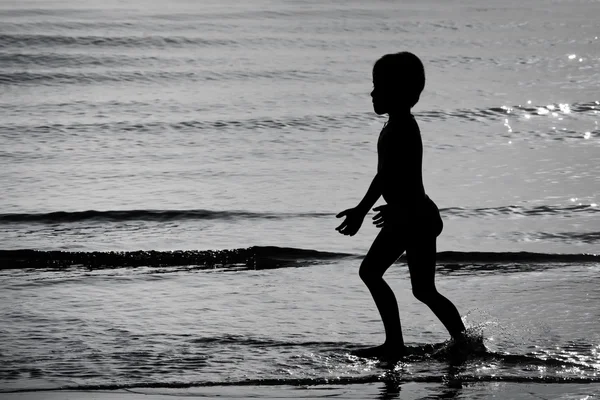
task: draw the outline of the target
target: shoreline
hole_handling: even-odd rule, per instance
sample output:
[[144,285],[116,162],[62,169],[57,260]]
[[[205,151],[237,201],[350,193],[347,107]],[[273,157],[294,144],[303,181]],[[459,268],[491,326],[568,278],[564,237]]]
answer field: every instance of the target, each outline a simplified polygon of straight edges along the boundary
[[152,388],[101,390],[46,390],[23,392],[0,392],[2,400],[74,400],[78,399],[107,400],[127,399],[132,400],[175,400],[182,400],[194,397],[209,399],[215,398],[224,399],[262,398],[273,399],[310,399],[332,397],[339,399],[399,399],[406,400],[426,398],[457,398],[465,396],[467,398],[533,399],[537,398],[556,399],[571,396],[595,397],[600,395],[600,383],[524,383],[502,382],[483,382],[463,384],[459,382],[451,383],[433,383],[411,382],[399,384],[387,382],[370,383],[338,384],[307,386],[225,386],[198,387],[181,389],[160,389]]

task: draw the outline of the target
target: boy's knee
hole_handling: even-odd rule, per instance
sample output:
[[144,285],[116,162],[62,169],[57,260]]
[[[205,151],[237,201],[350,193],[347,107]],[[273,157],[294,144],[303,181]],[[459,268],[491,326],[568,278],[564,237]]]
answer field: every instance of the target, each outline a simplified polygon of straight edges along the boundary
[[435,287],[413,287],[412,290],[414,297],[418,300],[424,303],[428,303],[438,295],[438,293]]
[[360,267],[359,270],[359,276],[362,281],[366,283],[368,281],[371,279],[370,275],[366,266],[364,262],[363,262]]
[[368,283],[382,277],[380,275],[373,273],[373,269],[371,268],[367,262],[363,261],[359,269],[359,276],[364,283]]

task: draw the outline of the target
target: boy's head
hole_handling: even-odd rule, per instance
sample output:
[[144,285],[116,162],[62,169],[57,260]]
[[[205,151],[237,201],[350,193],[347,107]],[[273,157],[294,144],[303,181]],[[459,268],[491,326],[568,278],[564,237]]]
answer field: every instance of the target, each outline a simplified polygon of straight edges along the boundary
[[393,54],[387,54],[380,58],[375,64],[373,68],[373,83],[374,87],[371,94],[375,112],[380,115],[398,110],[409,109],[413,107],[418,101],[425,84],[425,74],[423,65],[420,59],[415,55],[409,52],[401,52]]

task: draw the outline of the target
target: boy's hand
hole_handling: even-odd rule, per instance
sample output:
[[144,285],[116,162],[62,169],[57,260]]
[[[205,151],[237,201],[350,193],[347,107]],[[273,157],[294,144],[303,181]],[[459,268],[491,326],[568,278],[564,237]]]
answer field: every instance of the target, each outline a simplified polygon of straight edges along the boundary
[[385,226],[389,226],[398,225],[400,221],[398,217],[391,206],[387,204],[376,207],[372,210],[377,212],[373,218],[373,223],[377,226],[375,227],[381,228]]
[[346,215],[346,219],[335,229],[340,233],[346,235],[353,236],[357,233],[360,228],[365,217],[366,213],[361,210],[357,208],[351,208],[346,210],[345,210],[336,215],[336,218],[340,218]]

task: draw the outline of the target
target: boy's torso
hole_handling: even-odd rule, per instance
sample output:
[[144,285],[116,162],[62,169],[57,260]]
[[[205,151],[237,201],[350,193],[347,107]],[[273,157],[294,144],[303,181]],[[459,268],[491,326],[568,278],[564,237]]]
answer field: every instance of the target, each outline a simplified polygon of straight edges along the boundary
[[385,125],[380,134],[377,146],[378,154],[378,174],[381,180],[383,197],[388,204],[395,204],[408,211],[418,204],[422,204],[426,198],[422,178],[422,144],[419,127],[412,115],[408,116]]

